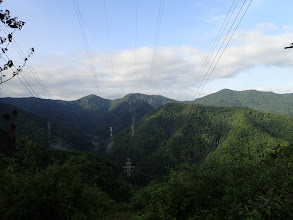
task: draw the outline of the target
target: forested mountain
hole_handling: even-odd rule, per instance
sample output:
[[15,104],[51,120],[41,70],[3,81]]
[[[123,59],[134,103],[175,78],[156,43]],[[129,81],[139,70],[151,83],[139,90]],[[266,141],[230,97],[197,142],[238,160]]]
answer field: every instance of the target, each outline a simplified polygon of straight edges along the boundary
[[69,124],[72,128],[80,132],[84,132],[87,130],[91,130],[97,117],[108,110],[110,104],[109,101],[93,95],[89,95],[81,99],[74,101],[49,100],[45,99],[29,98],[4,98],[0,99],[0,102],[6,103],[34,114],[51,119],[57,120],[65,124]]
[[[28,135],[35,140],[40,139],[45,140],[47,130],[46,121],[51,120],[58,123],[58,127],[62,127],[63,134],[56,129],[52,129],[54,135],[63,139],[77,140],[68,137],[75,133],[75,137],[79,137],[79,139],[88,140],[80,149],[95,150],[99,148],[105,148],[109,143],[109,128],[112,127],[115,136],[125,128],[128,133],[134,116],[135,124],[145,115],[152,112],[156,108],[160,107],[168,103],[178,103],[178,101],[161,96],[153,96],[135,93],[137,94],[130,94],[120,99],[112,100],[104,99],[95,95],[90,95],[74,101],[48,100],[32,98],[1,98],[0,102],[6,103],[19,109],[23,109],[28,113],[32,114],[24,117],[30,118],[30,125],[34,121],[34,115],[38,116],[35,120],[39,122],[39,117],[43,118],[36,132],[32,132],[32,130],[19,128],[17,132],[18,135]],[[293,114],[293,94],[287,94],[283,95],[265,92],[249,91],[238,92],[230,90],[223,90],[194,101],[202,105],[215,106],[246,107],[267,112],[273,112],[281,114]],[[36,135],[39,131],[43,135]],[[77,145],[81,145],[79,140]],[[64,131],[70,130],[69,133]]]
[[115,138],[115,144],[112,149],[112,153],[115,159],[122,164],[129,156],[137,166],[137,171],[146,174],[159,176],[167,172],[166,168],[175,166],[182,163],[198,164],[204,161],[214,164],[229,160],[236,155],[248,155],[254,160],[258,160],[268,153],[277,145],[285,145],[293,141],[293,117],[289,116],[260,112],[246,108],[242,108],[206,107],[194,104],[166,104],[151,114],[144,117],[141,121],[136,124],[135,136],[130,138],[128,129]]
[[[26,108],[34,113],[22,110],[21,99],[4,99],[8,102],[14,101],[19,113],[15,119],[16,130],[13,139],[8,136],[11,121],[1,121],[0,130],[0,183],[1,187],[0,202],[0,219],[7,219],[163,219],[291,219],[293,215],[292,209],[293,185],[293,120],[293,116],[262,112],[243,107],[217,107],[194,104],[172,103],[166,104],[156,109],[145,100],[127,96],[113,103],[92,95],[70,102],[43,100],[49,110],[45,111],[37,99],[24,99]],[[78,143],[83,139],[90,140],[86,133],[92,133],[101,136],[99,145],[107,146],[111,141],[111,147],[104,152],[102,157],[89,153],[73,151],[62,151],[42,146],[47,140],[46,123],[49,119],[52,123],[52,135],[62,139],[66,133],[68,140],[82,148],[76,150],[92,150]],[[124,176],[123,167],[128,157],[136,168],[130,177]],[[9,113],[15,108],[11,105],[0,103],[1,113]],[[135,120],[135,134],[131,137],[129,128],[133,116]],[[109,138],[109,126],[113,127],[114,138]],[[26,134],[39,143],[19,137]],[[85,124],[80,124],[80,120],[85,120]]]
[[[144,101],[148,96],[141,97],[139,94],[130,95],[118,100],[107,100],[94,95],[90,95],[74,101],[48,100],[32,98],[4,98],[0,99],[1,104],[0,106],[2,114],[8,112],[15,107],[20,111],[20,117],[22,121],[16,120],[21,125],[17,130],[16,135],[27,136],[36,141],[45,142],[47,139],[47,122],[51,120],[52,126],[52,135],[61,138],[64,142],[74,142],[81,147],[75,149],[94,151],[100,148],[105,148],[107,144],[107,139],[109,139],[109,127],[113,127],[113,133],[116,134],[127,127],[129,128],[132,122],[132,117],[137,121],[146,114],[155,109],[148,102]],[[168,101],[169,99],[159,96],[152,96],[152,101],[158,105]],[[77,141],[76,138],[83,139],[83,142]],[[5,128],[5,126],[0,124],[0,127]],[[28,126],[29,129],[23,128]],[[76,135],[72,136],[73,132]]]
[[137,93],[133,93],[135,94],[129,94],[124,97],[121,99],[117,99],[112,101],[111,104],[111,108],[113,108],[119,103],[127,101],[134,100],[143,101],[147,103],[153,107],[156,108],[160,107],[165,104],[170,103],[178,103],[179,101],[172,99],[170,99],[160,95],[148,95]]
[[[16,136],[27,136],[33,140],[43,145],[49,146],[54,148],[69,149],[81,150],[85,151],[91,150],[91,144],[88,138],[77,131],[73,129],[69,126],[56,120],[49,119],[44,117],[33,114],[19,108],[17,109],[18,115],[14,118],[11,113],[15,108],[12,106],[1,102],[0,109],[0,115],[7,114],[11,115],[11,119],[7,121],[0,119],[0,127],[6,131],[10,130],[11,123],[12,125],[13,123],[16,127],[14,134]],[[52,126],[51,137],[49,141],[48,136],[47,123],[50,120]]]
[[[51,100],[47,99],[29,98],[0,98],[0,103],[6,103],[15,107],[20,108],[28,112],[41,116],[48,118],[54,119],[64,123],[69,124],[72,128],[81,132],[90,133],[96,126],[97,122],[109,117],[104,115],[105,114],[109,115],[109,111],[117,112],[116,108],[120,108],[121,104],[132,101],[135,109],[135,101],[139,102],[143,102],[147,103],[154,108],[159,107],[166,103],[177,102],[177,101],[161,96],[152,95],[134,94],[130,94],[121,99],[112,100],[104,99],[98,96],[94,95],[89,95],[77,100],[73,101]],[[112,117],[116,117],[113,114]]]
[[262,92],[254,90],[240,91],[236,91],[225,89],[210,95],[208,95],[202,98],[196,99],[193,103],[210,106],[229,107],[246,107],[257,110],[267,112],[273,112],[279,114],[286,114],[293,115],[293,94],[278,94],[271,92]]

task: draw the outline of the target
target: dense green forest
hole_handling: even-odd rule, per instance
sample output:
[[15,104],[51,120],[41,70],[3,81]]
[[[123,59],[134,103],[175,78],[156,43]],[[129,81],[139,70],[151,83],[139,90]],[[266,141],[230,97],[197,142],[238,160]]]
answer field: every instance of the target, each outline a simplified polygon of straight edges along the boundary
[[[118,125],[114,134],[112,147],[103,151],[88,152],[54,149],[49,146],[44,126],[49,118],[36,112],[29,112],[20,108],[16,106],[18,113],[16,117],[11,116],[9,120],[2,120],[0,131],[0,219],[7,219],[216,219],[220,218],[237,219],[290,219],[293,215],[292,203],[293,189],[292,169],[293,159],[293,116],[255,111],[244,107],[212,107],[193,104],[173,103],[165,104],[155,109],[147,101],[135,99],[132,105],[133,111],[129,111],[129,98],[111,105],[101,104],[96,96],[89,96],[77,101],[80,108],[76,110],[68,103],[63,106],[66,111],[73,111],[78,118],[76,111],[102,113],[96,120],[100,126],[107,128],[113,124]],[[79,142],[85,144],[81,130],[87,128],[79,124],[77,118],[76,127],[67,127],[56,117],[54,123],[60,134],[68,134],[68,139],[77,146],[73,149],[85,151],[86,147],[78,148]],[[131,158],[135,169],[131,176],[127,177],[122,168],[127,158]],[[10,114],[16,108],[1,102],[1,115],[5,112]],[[93,131],[105,135],[105,144],[109,143],[109,133],[98,127],[92,126]],[[130,135],[129,124],[133,115],[138,118],[135,122],[135,136]],[[8,135],[12,123],[16,125],[13,135]]]
[[[213,219],[293,219],[293,94],[276,94],[271,92],[247,91],[236,91],[225,89],[197,100],[179,101],[158,95],[130,94],[115,100],[106,99],[92,94],[73,101],[44,99],[32,97],[22,98],[0,97],[0,220],[53,220],[57,219],[88,220],[182,220]],[[68,60],[66,55],[59,52],[69,46],[63,43],[63,34],[58,33],[58,38],[41,31],[41,27],[46,27],[50,33],[50,27],[64,27],[61,22],[70,15],[68,22],[72,21],[71,14],[62,7],[62,17],[43,6],[27,4],[20,10],[34,9],[30,15],[40,13],[46,17],[35,17],[38,24],[38,32],[44,34],[55,46],[46,45],[46,49],[39,48],[40,54],[54,48],[58,53],[56,65],[57,69],[51,63],[46,79],[52,79],[59,72],[58,79],[62,79],[57,86],[64,86],[66,80],[66,90],[51,92],[64,95],[68,90],[76,94],[92,84],[82,82],[83,70],[87,65],[79,47],[78,57]],[[25,22],[20,20],[7,10],[0,10],[0,20],[5,28],[0,39],[3,62],[1,69],[0,84],[8,82],[15,77],[22,76],[21,82],[32,96],[38,97],[39,88],[35,91],[32,86],[36,83],[26,79],[20,74],[26,65],[48,97],[52,97],[35,70],[28,61],[35,51],[32,47],[27,57],[14,39],[14,31],[22,29]],[[131,69],[120,66],[131,57],[127,50],[114,51],[112,59],[106,2],[104,1],[104,10],[112,71],[112,75],[108,75],[107,65],[99,65],[97,74],[93,63],[100,63],[102,53],[91,54],[83,21],[91,21],[83,18],[78,1],[73,1],[77,17],[96,86],[98,92],[104,91],[105,85],[114,96],[118,89],[131,84],[131,80],[123,81]],[[160,55],[166,56],[160,63],[167,64],[165,74],[158,78],[169,87],[170,94],[180,88],[165,77],[180,69],[184,71],[200,61],[201,52],[188,47],[164,48]],[[211,72],[205,76],[198,89],[202,89],[214,70],[253,0],[239,7],[237,2],[230,15],[234,15],[234,9],[240,8],[225,38],[231,36]],[[133,90],[140,85],[135,82],[136,72],[144,72],[145,66],[142,60],[148,60],[149,48],[140,46],[135,40],[133,82]],[[153,73],[164,6],[164,0],[160,2],[149,80],[149,93],[154,78]],[[18,65],[7,47],[13,44],[23,63]],[[141,7],[137,0],[136,11],[136,31],[137,33]],[[113,59],[122,69],[122,74],[114,76]],[[205,19],[205,27],[214,24],[218,18]],[[75,76],[77,86],[64,76]],[[176,84],[185,75],[175,74]],[[63,72],[72,64],[71,73]],[[198,17],[210,17],[210,13],[205,13]],[[198,3],[193,9],[204,8]],[[86,4],[87,8],[93,10],[93,6]],[[130,14],[123,20],[132,19]],[[99,84],[98,78],[106,81]],[[34,27],[30,35],[35,36]],[[142,55],[143,59],[137,59],[137,55]],[[50,13],[44,14],[43,7]],[[160,87],[165,84],[156,84],[155,87]],[[69,25],[65,28],[71,33]],[[152,13],[143,14],[153,17]],[[234,26],[234,33],[229,33]],[[258,29],[265,25],[257,25]],[[293,44],[285,49],[293,48]],[[107,80],[115,80],[115,84]],[[42,68],[46,73],[47,68]],[[230,22],[230,16],[226,24]]]
[[[52,124],[52,134],[55,139],[55,146],[60,145],[59,143],[68,143],[62,145],[67,149],[73,149],[89,151],[99,151],[107,146],[109,137],[109,127],[113,127],[113,133],[117,134],[125,128],[130,126],[132,116],[137,121],[146,114],[152,111],[157,107],[169,102],[177,102],[162,96],[151,96],[140,94],[130,94],[121,99],[112,100],[104,99],[94,95],[90,95],[74,101],[51,100],[32,98],[0,98],[0,104],[0,114],[6,113],[8,108],[12,109],[16,108],[26,112],[26,116],[21,118],[24,120],[28,119],[26,123],[20,122],[20,127],[17,132],[21,136],[27,135],[33,140],[40,142],[44,141],[46,135],[47,123],[49,120]],[[132,103],[133,112],[129,112],[130,104],[130,100]],[[30,129],[28,130],[22,129],[25,123]],[[76,138],[84,140],[82,145]],[[0,127],[5,128],[5,126],[0,122]],[[32,130],[38,131],[33,134]],[[43,140],[39,141],[41,137]],[[70,133],[76,133],[73,135]]]
[[257,110],[267,112],[271,112],[279,114],[284,114],[293,115],[293,94],[278,94],[271,92],[262,92],[254,90],[240,91],[235,91],[227,89],[222,90],[210,95],[208,95],[202,98],[197,99],[192,102],[203,105],[225,107],[246,107]]
[[[85,151],[90,150],[91,144],[87,137],[83,135],[77,130],[73,128],[69,125],[56,120],[49,119],[41,116],[36,115],[21,109],[22,108],[17,108],[18,114],[16,118],[11,117],[10,121],[0,120],[0,128],[8,130],[10,127],[11,121],[15,124],[17,128],[15,132],[15,136],[27,136],[31,139],[46,146],[48,145],[54,148],[70,149],[81,150]],[[0,115],[6,114],[10,114],[16,108],[10,105],[1,102],[0,109]],[[52,137],[49,141],[48,138],[47,123],[49,120],[54,128],[54,132],[52,133]]]
[[256,160],[244,154],[236,156],[224,162],[220,166],[200,165],[185,163],[168,170],[167,174],[160,180],[156,179],[150,182],[138,183],[135,172],[132,177],[126,178],[119,169],[109,160],[90,153],[84,153],[73,151],[63,151],[45,148],[25,138],[19,138],[13,140],[7,139],[14,146],[9,152],[0,154],[0,219],[7,219],[215,219],[221,218],[236,219],[290,219],[293,215],[292,203],[293,189],[292,167],[293,161],[293,145],[277,146],[273,147],[269,154],[265,154],[261,159]]
[[178,164],[185,163],[195,164],[208,163],[220,165],[238,155],[245,155],[254,160],[259,160],[265,155],[271,152],[274,147],[278,145],[283,146],[293,142],[293,118],[290,116],[260,112],[246,108],[209,107],[192,104],[167,104],[147,115],[135,124],[136,128],[134,137],[130,137],[128,129],[116,136],[114,144],[110,153],[112,159],[122,164],[126,157],[130,157],[137,166],[136,172],[152,176],[166,174],[168,167],[174,167]]

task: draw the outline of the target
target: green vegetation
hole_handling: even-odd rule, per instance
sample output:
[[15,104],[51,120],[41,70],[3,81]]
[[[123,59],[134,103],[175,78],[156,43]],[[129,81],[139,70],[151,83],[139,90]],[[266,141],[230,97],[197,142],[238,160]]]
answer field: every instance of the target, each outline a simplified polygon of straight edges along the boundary
[[291,219],[293,215],[292,205],[293,187],[292,167],[293,157],[293,144],[286,147],[277,148],[272,156],[266,156],[261,162],[246,161],[239,158],[228,162],[219,167],[209,168],[203,168],[187,166],[183,166],[177,171],[171,170],[165,181],[159,182],[152,182],[146,187],[138,191],[131,200],[131,204],[139,215],[144,219]]
[[119,103],[125,102],[129,102],[130,100],[143,101],[147,103],[151,106],[155,108],[157,108],[163,106],[164,104],[171,103],[176,103],[180,102],[178,101],[164,97],[165,96],[155,95],[148,95],[137,93],[133,93],[135,94],[129,94],[124,97],[121,99],[117,99],[112,101],[110,110],[111,109],[115,108]]
[[196,99],[193,103],[210,106],[227,107],[246,107],[260,111],[269,112],[280,114],[284,114],[293,115],[293,94],[276,94],[272,92],[262,92],[254,90],[240,91],[236,91],[225,89],[220,91],[202,98]]
[[[90,148],[91,144],[87,137],[83,135],[77,131],[73,129],[68,125],[59,122],[59,121],[46,118],[29,113],[21,109],[17,109],[18,111],[18,117],[15,118],[14,123],[17,129],[14,134],[17,136],[27,136],[31,139],[46,146],[49,145],[57,148],[58,143],[64,146],[63,148],[79,150],[91,150]],[[16,108],[4,103],[1,103],[0,108],[0,115],[10,112]],[[47,129],[47,121],[51,121],[52,125],[54,128],[54,132],[52,132],[52,138],[48,144]],[[0,120],[0,127],[8,131],[10,127],[10,121]]]
[[122,179],[120,172],[107,160],[89,153],[81,153],[69,151],[60,151],[41,147],[25,138],[16,140],[16,149],[8,153],[0,155],[0,183],[1,187],[0,200],[0,219],[98,219],[105,215],[114,211],[118,211],[118,204],[128,200],[132,191],[132,186]]
[[220,164],[238,155],[247,155],[254,160],[258,160],[271,151],[275,145],[279,145],[283,146],[293,142],[293,118],[289,116],[260,112],[245,108],[206,107],[197,105],[185,104],[167,104],[150,114],[145,116],[141,121],[136,124],[135,136],[130,138],[128,129],[116,136],[114,145],[110,157],[121,164],[125,162],[126,158],[130,157],[137,167],[136,172],[146,175],[153,176],[161,176],[167,173],[168,168],[173,168],[180,163],[198,164],[203,163]]
[[[92,153],[48,148],[45,127],[48,117],[18,109],[18,115],[12,122],[17,126],[13,137],[9,137],[10,121],[0,121],[0,219],[138,219],[183,219],[293,219],[293,116],[261,112],[244,107],[221,107],[205,106],[194,104],[170,103],[155,109],[145,100],[136,100],[132,107],[134,111],[129,112],[129,96],[122,101],[112,104],[98,97],[91,95],[81,100],[65,103],[53,104],[49,114],[53,114],[55,108],[68,113],[77,126],[68,126],[56,116],[51,120],[56,131],[51,134],[62,140],[62,135],[67,134],[67,139],[79,150],[86,150],[85,136],[79,129],[93,132],[104,136],[103,144],[108,145],[109,127],[114,126],[113,146],[106,151],[99,151],[104,156],[98,156]],[[130,178],[126,178],[122,168],[127,158],[131,158],[136,170]],[[129,130],[132,114],[135,118],[135,136],[131,137]],[[2,103],[0,107],[1,113],[9,113],[14,107]],[[78,123],[88,117],[91,121],[89,127]],[[75,119],[80,113],[86,115]]]
[[[22,136],[27,136],[40,143],[46,142],[46,125],[47,121],[52,121],[52,134],[54,135],[53,146],[58,146],[63,145],[63,149],[74,149],[78,150],[103,152],[106,148],[109,137],[109,127],[113,127],[113,132],[116,134],[125,128],[131,126],[131,117],[134,116],[137,121],[146,114],[154,110],[154,106],[158,107],[168,102],[176,102],[162,96],[150,96],[139,94],[133,94],[124,97],[123,99],[111,100],[104,99],[94,95],[90,95],[74,101],[49,100],[32,98],[1,98],[0,113],[5,113],[8,105],[12,108],[23,110],[26,112],[24,117],[22,117],[21,128],[18,129],[17,135]],[[129,109],[129,101],[132,100],[133,116]],[[0,127],[7,128],[1,122]],[[94,138],[89,140],[90,137]],[[95,144],[92,142],[98,142]]]
[[0,219],[7,219],[159,219],[278,219],[291,219],[293,215],[292,205],[293,187],[293,145],[276,146],[260,160],[253,160],[245,155],[237,156],[219,166],[212,167],[204,163],[199,166],[185,163],[169,170],[168,174],[160,181],[153,181],[147,185],[138,187],[131,184],[133,178],[126,180],[121,173],[110,161],[92,154],[69,151],[59,151],[41,147],[27,138],[16,139],[15,148],[5,154],[0,154]]

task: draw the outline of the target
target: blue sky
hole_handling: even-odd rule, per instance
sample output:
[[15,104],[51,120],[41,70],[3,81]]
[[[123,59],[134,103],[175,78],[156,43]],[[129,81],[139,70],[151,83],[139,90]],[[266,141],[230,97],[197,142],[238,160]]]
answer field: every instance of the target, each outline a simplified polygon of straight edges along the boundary
[[[292,9],[289,0],[278,1],[268,0],[253,0],[251,5],[233,38],[208,81],[203,88],[193,87],[201,84],[200,80],[195,83],[203,63],[234,0],[164,0],[164,5],[158,40],[158,48],[153,70],[151,68],[158,13],[161,0],[105,0],[106,4],[110,45],[109,51],[105,13],[103,0],[78,0],[100,89],[96,90],[96,82],[91,71],[74,5],[73,0],[53,0],[49,1],[31,0],[24,1],[16,0],[4,0],[0,9],[9,9],[13,17],[17,16],[21,20],[27,22],[22,30],[15,33],[14,38],[25,54],[32,46],[36,50],[35,54],[31,57],[30,62],[44,83],[54,99],[74,100],[89,94],[96,94],[102,97],[111,99],[122,97],[127,94],[135,92],[151,94],[159,94],[179,100],[193,99],[226,88],[236,90],[254,89],[264,91],[272,91],[278,93],[293,93],[292,83],[293,51],[282,49],[293,41]],[[0,97],[25,97],[31,95],[16,77],[14,79],[0,86]],[[30,71],[25,67],[22,74],[41,98],[49,98],[38,84]],[[22,62],[12,45],[9,45],[9,57],[18,63]],[[237,11],[245,0],[239,0]],[[194,88],[202,93],[191,93]],[[137,32],[136,36],[136,11],[137,13]],[[246,7],[251,0],[247,0]],[[135,10],[138,2],[138,11]]]

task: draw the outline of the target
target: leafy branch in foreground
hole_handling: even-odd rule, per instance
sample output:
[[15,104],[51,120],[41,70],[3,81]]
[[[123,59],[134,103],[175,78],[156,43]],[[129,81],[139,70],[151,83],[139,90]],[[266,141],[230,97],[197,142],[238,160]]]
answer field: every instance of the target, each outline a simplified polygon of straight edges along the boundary
[[[12,59],[10,59],[7,53],[9,44],[14,42],[13,41],[13,34],[14,34],[16,30],[21,30],[25,22],[21,21],[19,21],[17,17],[11,17],[10,12],[9,10],[0,10],[0,19],[4,27],[4,29],[1,25],[2,32],[4,32],[4,36],[0,36],[0,48],[1,52],[0,56],[2,60],[3,64],[0,64],[0,74],[1,72],[0,81],[0,85],[10,80],[19,74],[23,69],[31,55],[34,53],[34,48],[31,48],[29,53],[27,57],[25,57],[22,65],[16,66],[15,65]],[[8,70],[11,69],[12,73],[8,74],[3,74],[3,72]],[[10,33],[9,34],[9,29],[10,29],[14,30]],[[2,1],[0,1],[1,5]]]

